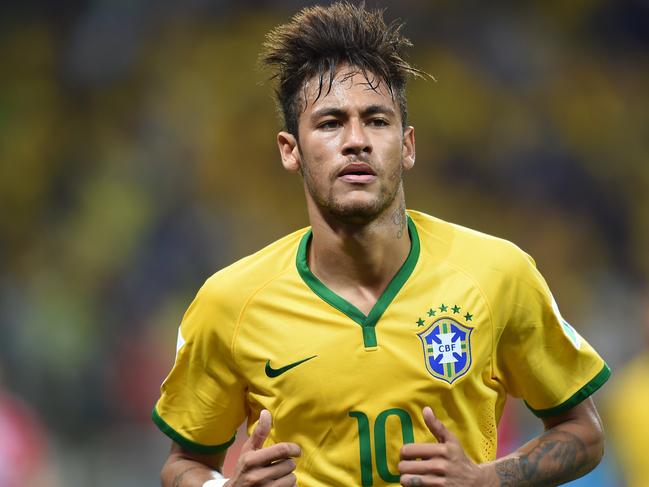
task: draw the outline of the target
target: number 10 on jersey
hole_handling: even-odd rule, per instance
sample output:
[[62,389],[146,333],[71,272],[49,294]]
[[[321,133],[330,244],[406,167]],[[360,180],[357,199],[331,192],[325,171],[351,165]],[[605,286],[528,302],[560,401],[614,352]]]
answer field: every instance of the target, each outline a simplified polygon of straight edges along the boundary
[[412,420],[407,411],[399,408],[389,408],[378,414],[374,423],[374,455],[372,455],[372,448],[370,430],[370,420],[365,413],[354,411],[349,412],[349,416],[355,418],[358,422],[361,475],[361,483],[363,487],[368,487],[373,485],[372,457],[374,456],[377,471],[380,478],[389,483],[399,482],[400,478],[399,474],[391,472],[388,467],[387,450],[386,425],[387,419],[391,416],[396,416],[400,421],[403,444],[414,443],[414,437]]

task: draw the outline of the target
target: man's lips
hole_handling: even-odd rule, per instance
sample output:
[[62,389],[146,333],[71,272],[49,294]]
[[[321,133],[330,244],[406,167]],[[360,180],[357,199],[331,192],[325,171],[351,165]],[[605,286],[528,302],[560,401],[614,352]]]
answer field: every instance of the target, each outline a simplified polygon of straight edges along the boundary
[[376,173],[369,164],[358,162],[347,164],[338,174],[338,178],[350,183],[365,183],[373,181],[376,177]]

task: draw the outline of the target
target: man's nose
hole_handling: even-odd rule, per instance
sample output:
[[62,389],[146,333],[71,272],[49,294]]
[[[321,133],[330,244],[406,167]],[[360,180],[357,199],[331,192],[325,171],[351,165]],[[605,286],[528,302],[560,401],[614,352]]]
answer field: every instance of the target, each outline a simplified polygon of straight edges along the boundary
[[344,155],[367,153],[371,153],[372,149],[371,143],[367,131],[362,122],[363,121],[351,119],[347,124],[344,131],[344,137],[342,149],[343,156]]

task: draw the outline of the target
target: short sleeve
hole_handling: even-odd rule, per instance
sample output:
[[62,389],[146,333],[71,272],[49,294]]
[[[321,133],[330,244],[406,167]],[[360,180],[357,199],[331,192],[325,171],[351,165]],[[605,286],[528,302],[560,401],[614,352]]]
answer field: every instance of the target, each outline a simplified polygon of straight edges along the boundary
[[575,406],[599,389],[610,376],[610,369],[601,357],[567,321],[562,318],[557,305],[545,281],[536,268],[532,259],[523,254],[515,272],[510,276],[509,289],[504,301],[495,305],[504,307],[505,325],[496,343],[496,358],[495,369],[496,377],[512,396],[523,398],[529,408],[539,417],[545,417],[561,413]]
[[226,311],[216,295],[204,286],[193,301],[186,313],[179,328],[176,357],[173,368],[161,387],[161,396],[154,407],[152,418],[161,431],[188,450],[198,453],[217,453],[226,450],[233,442],[237,427],[242,423],[245,416],[244,393],[245,387],[237,373],[230,347],[234,318]]

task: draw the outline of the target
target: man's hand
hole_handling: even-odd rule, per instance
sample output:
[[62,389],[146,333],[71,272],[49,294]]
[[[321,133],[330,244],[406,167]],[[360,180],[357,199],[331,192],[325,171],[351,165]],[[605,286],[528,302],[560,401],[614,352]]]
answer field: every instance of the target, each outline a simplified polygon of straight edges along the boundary
[[457,439],[434,414],[430,407],[424,407],[423,412],[424,420],[428,428],[438,441],[438,443],[414,443],[404,445],[401,449],[401,459],[398,468],[401,475],[400,482],[402,486],[456,486],[460,487],[475,486],[485,486],[487,482],[482,469],[467,458],[462,447]]
[[287,442],[279,443],[263,449],[263,445],[270,432],[272,420],[270,412],[262,409],[259,421],[251,436],[244,444],[235,468],[235,473],[224,486],[227,487],[269,486],[278,487],[291,487],[296,486],[296,477],[293,472],[296,466],[292,458],[300,456],[301,450],[297,444]]

